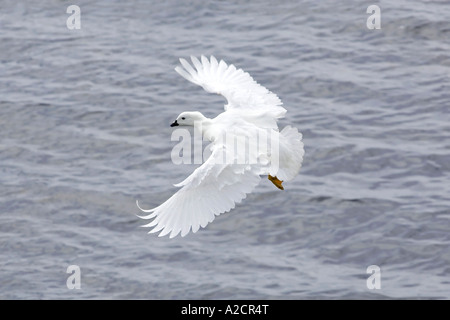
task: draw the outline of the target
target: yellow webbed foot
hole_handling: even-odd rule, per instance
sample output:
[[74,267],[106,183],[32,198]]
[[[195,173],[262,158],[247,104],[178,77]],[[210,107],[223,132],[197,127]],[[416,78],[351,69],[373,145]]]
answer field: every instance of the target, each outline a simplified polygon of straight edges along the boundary
[[271,175],[268,175],[268,179],[278,188],[282,190],[284,190],[284,186],[283,188],[282,183],[283,181],[280,180],[276,177],[272,177]]

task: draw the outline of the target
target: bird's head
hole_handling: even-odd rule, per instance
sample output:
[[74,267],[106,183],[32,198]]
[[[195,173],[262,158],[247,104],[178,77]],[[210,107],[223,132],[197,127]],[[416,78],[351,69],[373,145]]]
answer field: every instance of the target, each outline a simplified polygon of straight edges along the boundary
[[182,112],[177,118],[170,126],[172,127],[177,126],[194,126],[195,122],[201,122],[205,120],[206,118],[204,115],[197,111],[193,111],[195,112]]

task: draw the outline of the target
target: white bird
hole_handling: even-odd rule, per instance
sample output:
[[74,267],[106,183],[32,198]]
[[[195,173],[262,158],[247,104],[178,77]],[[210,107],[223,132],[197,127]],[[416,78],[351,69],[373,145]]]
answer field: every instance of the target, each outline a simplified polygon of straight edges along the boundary
[[[178,66],[174,69],[186,79],[204,88],[207,92],[219,94],[226,98],[225,112],[212,119],[207,118],[198,111],[181,113],[170,126],[188,126],[201,125],[202,136],[211,142],[211,156],[187,178],[175,186],[181,188],[165,202],[156,208],[148,210],[142,209],[137,202],[139,209],[150,214],[141,218],[154,220],[142,227],[152,227],[149,233],[160,232],[159,237],[170,234],[170,238],[178,235],[185,236],[190,230],[194,233],[214,220],[216,216],[234,209],[236,203],[240,203],[259,183],[261,175],[266,175],[278,188],[283,190],[282,182],[292,180],[299,172],[303,159],[304,151],[301,132],[287,125],[280,133],[277,123],[278,119],[284,117],[286,110],[282,107],[282,103],[276,95],[257,83],[248,73],[211,56],[209,60],[204,56],[199,60],[195,57],[191,57],[194,68],[184,59],[180,59],[182,67]],[[247,142],[248,157],[244,160],[229,143],[230,138]],[[255,148],[255,136],[269,137],[271,148]],[[223,140],[224,136],[228,137],[228,142]],[[275,152],[271,145],[277,146]]]

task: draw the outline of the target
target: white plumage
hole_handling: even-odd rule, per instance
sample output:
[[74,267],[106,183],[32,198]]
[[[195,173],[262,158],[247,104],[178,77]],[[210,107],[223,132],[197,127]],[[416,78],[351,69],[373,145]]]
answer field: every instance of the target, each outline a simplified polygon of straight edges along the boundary
[[[289,181],[297,175],[302,163],[304,152],[301,133],[295,128],[287,126],[280,133],[276,121],[285,115],[286,111],[282,106],[282,102],[276,95],[257,83],[248,73],[231,65],[227,65],[222,59],[219,63],[212,55],[209,60],[202,55],[200,60],[191,56],[193,67],[184,59],[180,59],[182,67],[178,66],[174,69],[186,79],[204,88],[207,92],[220,94],[226,98],[225,111],[213,119],[206,118],[199,112],[182,112],[172,125],[201,125],[202,133],[205,139],[213,142],[210,157],[187,178],[176,186],[181,188],[170,198],[158,207],[149,210],[139,209],[150,214],[140,218],[153,220],[143,227],[152,227],[151,233],[160,232],[159,237],[170,234],[171,238],[179,234],[184,237],[189,231],[196,232],[214,220],[215,216],[231,210],[247,196],[260,181],[260,175],[270,175],[284,181]],[[241,142],[246,146],[245,158],[229,145],[230,138],[234,141]],[[259,141],[258,137],[268,137],[270,148],[255,148],[255,141]]]

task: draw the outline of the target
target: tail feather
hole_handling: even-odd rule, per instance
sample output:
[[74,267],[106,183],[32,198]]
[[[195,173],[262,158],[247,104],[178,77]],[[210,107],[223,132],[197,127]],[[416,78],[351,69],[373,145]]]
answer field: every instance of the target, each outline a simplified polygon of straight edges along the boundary
[[304,152],[304,145],[302,141],[302,135],[297,129],[290,126],[286,126],[280,133],[279,146],[279,166],[278,170],[276,174],[277,178],[283,181],[288,181],[293,179],[299,172],[302,165],[303,158]]

